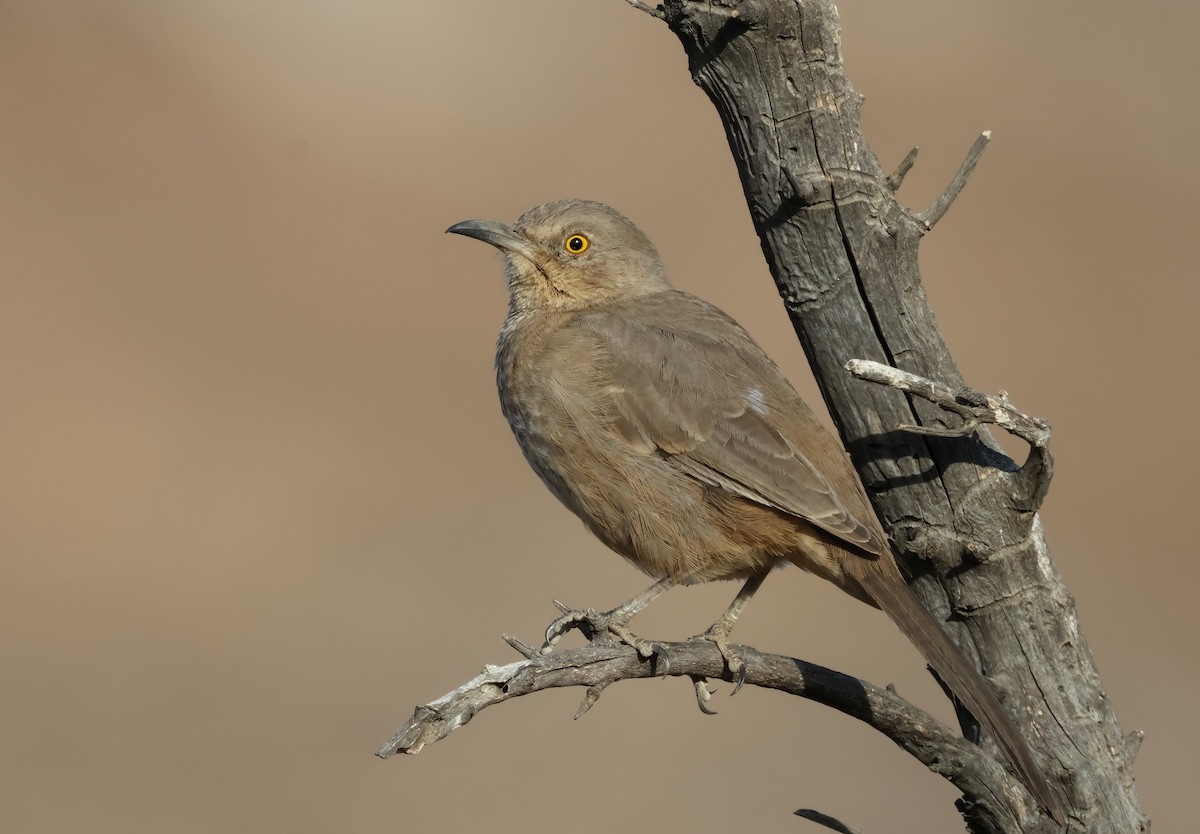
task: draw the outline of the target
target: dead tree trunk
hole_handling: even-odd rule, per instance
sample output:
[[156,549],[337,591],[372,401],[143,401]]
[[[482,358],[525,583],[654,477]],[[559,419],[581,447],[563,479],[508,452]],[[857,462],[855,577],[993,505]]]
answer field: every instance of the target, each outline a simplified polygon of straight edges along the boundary
[[[1071,830],[1126,833],[1150,830],[1134,793],[1132,764],[1141,734],[1122,735],[1077,622],[1074,604],[1054,566],[1036,514],[1052,471],[1049,453],[1035,448],[1021,467],[1002,454],[983,429],[960,436],[923,436],[899,429],[906,425],[956,430],[963,420],[934,404],[851,376],[844,367],[850,359],[871,359],[960,389],[964,386],[923,293],[917,259],[918,242],[948,208],[987,138],[978,143],[960,175],[929,210],[914,215],[897,202],[896,193],[913,155],[889,178],[870,149],[859,123],[860,96],[842,71],[838,14],[831,0],[669,0],[657,9],[634,3],[666,21],[685,47],[694,81],[709,95],[725,127],[764,254],[834,420],[922,601],[943,620],[961,647],[999,687],[1072,812]],[[982,806],[966,813],[973,831],[1013,830]],[[1056,830],[1048,818],[1024,830]]]
[[[1150,830],[1134,791],[1132,765],[1141,734],[1122,736],[1077,621],[1074,604],[1053,564],[1036,514],[1052,472],[1047,425],[1018,413],[1001,397],[986,397],[964,385],[924,297],[916,260],[920,239],[948,209],[988,140],[982,135],[944,195],[924,212],[912,214],[895,200],[915,151],[888,177],[869,148],[858,120],[861,98],[843,74],[837,11],[831,0],[670,0],[662,6],[626,1],[670,25],[685,47],[694,81],[711,97],[725,126],[763,251],[834,420],[921,599],[992,681],[1042,760],[1043,769],[1068,810],[1070,831],[1127,834]],[[974,834],[1037,834],[1060,831],[1004,770],[989,738],[981,750],[893,692],[808,663],[740,647],[748,684],[775,688],[827,704],[874,727],[964,791],[960,807]],[[615,681],[663,674],[690,677],[704,710],[707,678],[731,675],[712,642],[661,643],[664,655],[645,660],[631,647],[596,639],[586,647],[545,653],[509,637],[524,660],[490,667],[454,690],[422,707],[380,748],[377,755],[412,754],[455,731],[488,706],[557,686],[587,687],[580,715]],[[1002,453],[979,424],[993,422],[1031,442],[1030,455],[1020,467]]]

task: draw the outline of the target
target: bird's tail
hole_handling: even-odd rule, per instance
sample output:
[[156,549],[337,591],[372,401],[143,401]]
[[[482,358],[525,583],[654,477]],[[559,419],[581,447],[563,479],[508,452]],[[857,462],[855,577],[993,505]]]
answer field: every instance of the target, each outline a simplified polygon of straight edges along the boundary
[[1005,757],[1034,796],[1059,824],[1065,824],[1065,814],[1036,761],[1029,745],[1001,705],[992,686],[952,642],[942,627],[923,606],[904,581],[890,554],[884,554],[876,560],[855,559],[851,562],[855,577],[880,607],[919,650],[923,656],[972,714],[996,740]]

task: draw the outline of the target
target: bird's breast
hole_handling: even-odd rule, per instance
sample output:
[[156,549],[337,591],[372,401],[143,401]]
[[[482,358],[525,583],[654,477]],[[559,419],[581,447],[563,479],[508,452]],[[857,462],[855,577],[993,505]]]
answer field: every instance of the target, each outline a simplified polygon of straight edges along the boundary
[[502,330],[497,353],[497,382],[502,410],[526,459],[552,493],[602,541],[652,577],[671,576],[682,582],[743,578],[777,562],[781,555],[764,541],[745,541],[727,522],[727,509],[714,489],[681,472],[662,449],[623,434],[614,398],[621,389],[610,376],[606,357],[591,344],[568,332],[560,339],[548,338],[545,332],[524,333],[527,322],[517,320]]
[[559,441],[563,428],[557,414],[562,409],[554,403],[544,379],[546,370],[537,367],[539,357],[545,346],[536,328],[522,321],[522,316],[514,315],[509,318],[499,337],[496,359],[497,388],[502,411],[526,460],[547,486],[558,498],[569,506],[570,489],[563,476],[560,465],[563,450]]

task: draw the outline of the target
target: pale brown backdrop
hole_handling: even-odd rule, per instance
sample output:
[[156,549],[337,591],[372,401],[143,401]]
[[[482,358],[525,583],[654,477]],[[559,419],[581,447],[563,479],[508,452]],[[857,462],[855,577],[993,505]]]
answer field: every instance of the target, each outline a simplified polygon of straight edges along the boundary
[[[816,393],[763,265],[719,124],[667,29],[618,0],[493,2],[9,2],[0,17],[0,824],[7,832],[521,831],[815,831],[790,811],[811,805],[872,832],[957,831],[951,789],[866,728],[813,704],[756,690],[716,701],[720,717],[700,716],[680,680],[616,685],[583,721],[570,721],[581,692],[552,692],[497,708],[420,757],[380,762],[371,753],[412,710],[492,663],[516,659],[497,636],[507,630],[533,640],[553,614],[550,599],[602,607],[637,591],[645,580],[593,541],[528,472],[496,407],[490,361],[505,302],[497,255],[442,230],[464,217],[511,219],[536,202],[572,195],[609,201],[636,218],[658,244],[677,283],[726,307],[755,333],[807,395]],[[1189,828],[1194,818],[1198,615],[1195,488],[1197,188],[1197,8],[1184,3],[878,2],[844,3],[844,52],[875,150],[889,168],[915,143],[924,149],[901,199],[921,209],[937,194],[980,129],[996,136],[969,188],[923,248],[928,293],[968,380],[1054,422],[1058,472],[1043,517],[1123,727],[1148,732],[1137,770],[1145,807],[1164,831]],[[793,570],[773,578],[743,621],[740,639],[886,682],[947,714],[916,656],[881,617]],[[648,636],[677,639],[702,629],[735,590],[725,586],[675,592],[637,623]]]

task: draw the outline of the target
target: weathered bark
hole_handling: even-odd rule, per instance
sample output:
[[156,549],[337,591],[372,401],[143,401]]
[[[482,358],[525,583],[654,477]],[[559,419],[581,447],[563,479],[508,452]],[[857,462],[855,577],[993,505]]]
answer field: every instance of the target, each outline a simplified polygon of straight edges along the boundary
[[[844,369],[848,359],[871,359],[959,388],[963,383],[922,292],[917,259],[918,241],[948,207],[954,188],[928,211],[914,216],[894,198],[904,171],[889,179],[869,147],[858,120],[862,98],[843,73],[837,10],[830,0],[669,0],[656,11],[681,39],[694,81],[710,96],[724,124],[763,251],[831,413],[923,602],[947,622],[954,639],[998,686],[1072,813],[1071,830],[1124,833],[1150,830],[1134,793],[1132,764],[1140,734],[1123,738],[1078,625],[1074,604],[1051,560],[1036,513],[1052,468],[1048,453],[1034,453],[1022,468],[1003,455],[983,429],[967,437],[928,437],[898,430],[899,425],[945,426],[959,421],[936,405],[854,378]],[[1012,831],[985,797],[974,796],[967,820],[973,831]],[[1059,831],[1048,818],[1034,814],[1024,831]]]
[[[890,177],[885,175],[861,131],[858,114],[862,99],[842,73],[837,11],[831,0],[667,0],[661,7],[626,0],[667,23],[683,43],[694,79],[711,97],[725,126],[763,251],[834,420],[922,601],[945,620],[952,637],[994,683],[1041,758],[1044,770],[1069,810],[1071,831],[1130,833],[1150,830],[1134,791],[1132,766],[1141,734],[1122,737],[1076,618],[1074,604],[1049,556],[1037,512],[1052,473],[1047,425],[1013,410],[1002,397],[986,397],[964,386],[924,297],[917,264],[918,241],[949,208],[987,141],[984,133],[946,193],[927,210],[914,215],[898,204],[894,195],[915,157],[911,153]],[[967,826],[977,834],[1028,834],[1060,830],[1005,771],[989,738],[977,749],[896,695],[828,670],[741,647],[751,685],[773,687],[818,700],[868,723],[960,788]],[[594,635],[593,646],[545,654],[509,637],[525,660],[486,672],[417,711],[378,754],[413,753],[466,724],[479,709],[557,686],[587,686],[582,712],[614,681],[666,673],[692,677],[702,709],[706,709],[705,677],[731,676],[711,643],[670,644],[665,656],[646,662],[634,650]],[[1021,467],[1004,455],[979,425],[992,421],[1031,442],[1031,453]],[[901,428],[924,427],[924,436]]]
[[[746,666],[745,684],[775,689],[819,702],[870,725],[928,767],[939,772],[970,796],[994,796],[1006,826],[995,831],[1019,831],[1018,804],[1009,799],[1021,790],[1015,777],[1007,774],[1000,762],[891,690],[879,688],[842,673],[788,657],[763,653],[740,644],[737,649]],[[628,645],[601,643],[544,654],[509,637],[510,644],[526,658],[503,666],[488,666],[480,674],[432,702],[418,707],[410,718],[376,753],[384,759],[399,753],[413,755],[465,725],[479,712],[508,700],[559,687],[587,687],[576,718],[588,711],[608,685],[620,680],[655,677],[664,673],[664,663],[649,663]],[[704,682],[710,678],[732,678],[726,663],[711,640],[693,640],[685,642],[659,644],[670,661],[666,674],[692,677],[701,709],[708,712],[709,691]]]

